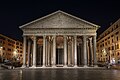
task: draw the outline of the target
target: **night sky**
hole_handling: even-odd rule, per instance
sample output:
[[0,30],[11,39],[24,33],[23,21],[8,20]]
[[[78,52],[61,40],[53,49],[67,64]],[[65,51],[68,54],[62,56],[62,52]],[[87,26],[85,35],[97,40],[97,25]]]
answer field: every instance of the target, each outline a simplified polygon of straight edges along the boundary
[[98,35],[101,33],[110,26],[110,23],[113,23],[120,18],[120,4],[119,0],[82,0],[47,0],[41,0],[37,1],[33,0],[23,0],[25,1],[20,0],[19,2],[19,0],[13,1],[15,0],[11,0],[7,1],[1,1],[0,4],[0,33],[5,35],[14,39],[22,40],[22,32],[19,28],[19,26],[20,26],[31,21],[39,18],[49,14],[58,10],[61,10],[68,13],[83,19],[98,25],[102,27],[98,30]]

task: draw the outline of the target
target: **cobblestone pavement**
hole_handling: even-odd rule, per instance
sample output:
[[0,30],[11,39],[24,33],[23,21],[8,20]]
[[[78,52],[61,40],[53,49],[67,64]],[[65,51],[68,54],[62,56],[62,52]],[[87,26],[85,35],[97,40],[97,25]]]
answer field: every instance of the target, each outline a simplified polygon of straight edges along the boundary
[[83,69],[21,69],[5,70],[0,70],[0,80],[120,80],[120,75],[119,77],[120,71],[120,70],[114,70],[108,69],[110,70],[104,69],[85,69],[81,68]]

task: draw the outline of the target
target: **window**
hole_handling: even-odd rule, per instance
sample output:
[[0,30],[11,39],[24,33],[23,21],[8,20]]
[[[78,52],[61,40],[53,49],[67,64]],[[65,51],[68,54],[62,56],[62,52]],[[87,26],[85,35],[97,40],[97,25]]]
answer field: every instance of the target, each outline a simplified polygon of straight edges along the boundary
[[110,44],[110,41],[108,41],[108,44]]
[[8,51],[11,51],[10,47],[9,49],[8,47]]
[[12,44],[8,43],[9,46],[12,46],[10,45]]
[[112,30],[113,32],[113,27]]
[[120,55],[119,51],[117,55],[119,56]]
[[104,40],[101,41],[104,42]]
[[114,56],[114,54],[111,55]]
[[22,51],[19,52],[22,53]]
[[0,36],[0,39],[4,40],[6,39],[2,36]]
[[108,47],[108,50],[110,50],[110,47]]
[[113,44],[113,40],[112,38],[112,42]]
[[18,41],[16,44],[17,45],[19,45]]
[[119,36],[116,37],[117,41],[119,40],[118,37]]
[[4,44],[5,44],[4,40],[3,43]]
[[110,36],[113,37],[113,35]]
[[106,47],[107,46],[107,42],[105,42]]
[[[22,49],[22,47],[19,48]],[[98,44],[98,46],[99,46],[99,45]]]
[[112,50],[114,50],[114,46],[112,46]]
[[1,41],[0,41],[1,44],[3,42]]
[[117,44],[117,49],[119,49],[119,44]]
[[19,48],[19,46],[15,47],[18,48]]
[[104,43],[103,46],[104,48]]
[[8,43],[9,42],[14,44],[15,42],[15,41],[8,39]]
[[5,50],[5,47],[3,47],[3,50]]
[[22,46],[22,44],[19,45]]
[[117,23],[116,28],[118,28],[118,24]]
[[118,32],[115,33],[116,35],[120,33]]

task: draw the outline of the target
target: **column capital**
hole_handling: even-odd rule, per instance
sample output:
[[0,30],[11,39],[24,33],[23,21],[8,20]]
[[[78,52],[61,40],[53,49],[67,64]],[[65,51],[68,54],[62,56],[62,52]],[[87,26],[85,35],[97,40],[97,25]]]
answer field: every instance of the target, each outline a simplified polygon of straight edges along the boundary
[[83,41],[85,41],[87,37],[86,35],[83,35]]
[[74,37],[77,37],[77,35],[74,35]]
[[95,36],[94,34],[93,39],[96,40],[96,35]]
[[46,35],[41,35],[44,37],[46,37]]
[[90,42],[92,41],[92,37],[89,38]]
[[63,37],[67,37],[67,35],[63,35]]
[[37,36],[33,36],[33,39],[36,40],[37,38]]
[[22,35],[22,37],[27,37],[27,35]]
[[87,40],[86,42],[88,43],[90,41]]
[[53,38],[56,38],[56,35],[53,35]]
[[83,35],[83,38],[87,38],[87,35]]

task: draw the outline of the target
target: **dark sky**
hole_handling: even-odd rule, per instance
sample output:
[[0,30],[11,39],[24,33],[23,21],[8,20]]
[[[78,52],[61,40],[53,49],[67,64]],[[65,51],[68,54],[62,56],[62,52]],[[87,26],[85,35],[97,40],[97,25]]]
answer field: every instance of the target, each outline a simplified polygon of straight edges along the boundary
[[14,39],[22,40],[22,32],[19,28],[19,26],[20,26],[31,21],[46,15],[58,10],[61,10],[78,17],[93,23],[101,26],[102,27],[98,30],[98,34],[99,34],[105,30],[105,29],[109,27],[110,23],[113,23],[120,18],[120,4],[119,0],[82,0],[47,0],[41,0],[37,1],[33,0],[23,0],[18,1],[20,0],[13,1],[15,0],[11,0],[7,1],[1,1],[0,4],[0,33],[5,35]]

